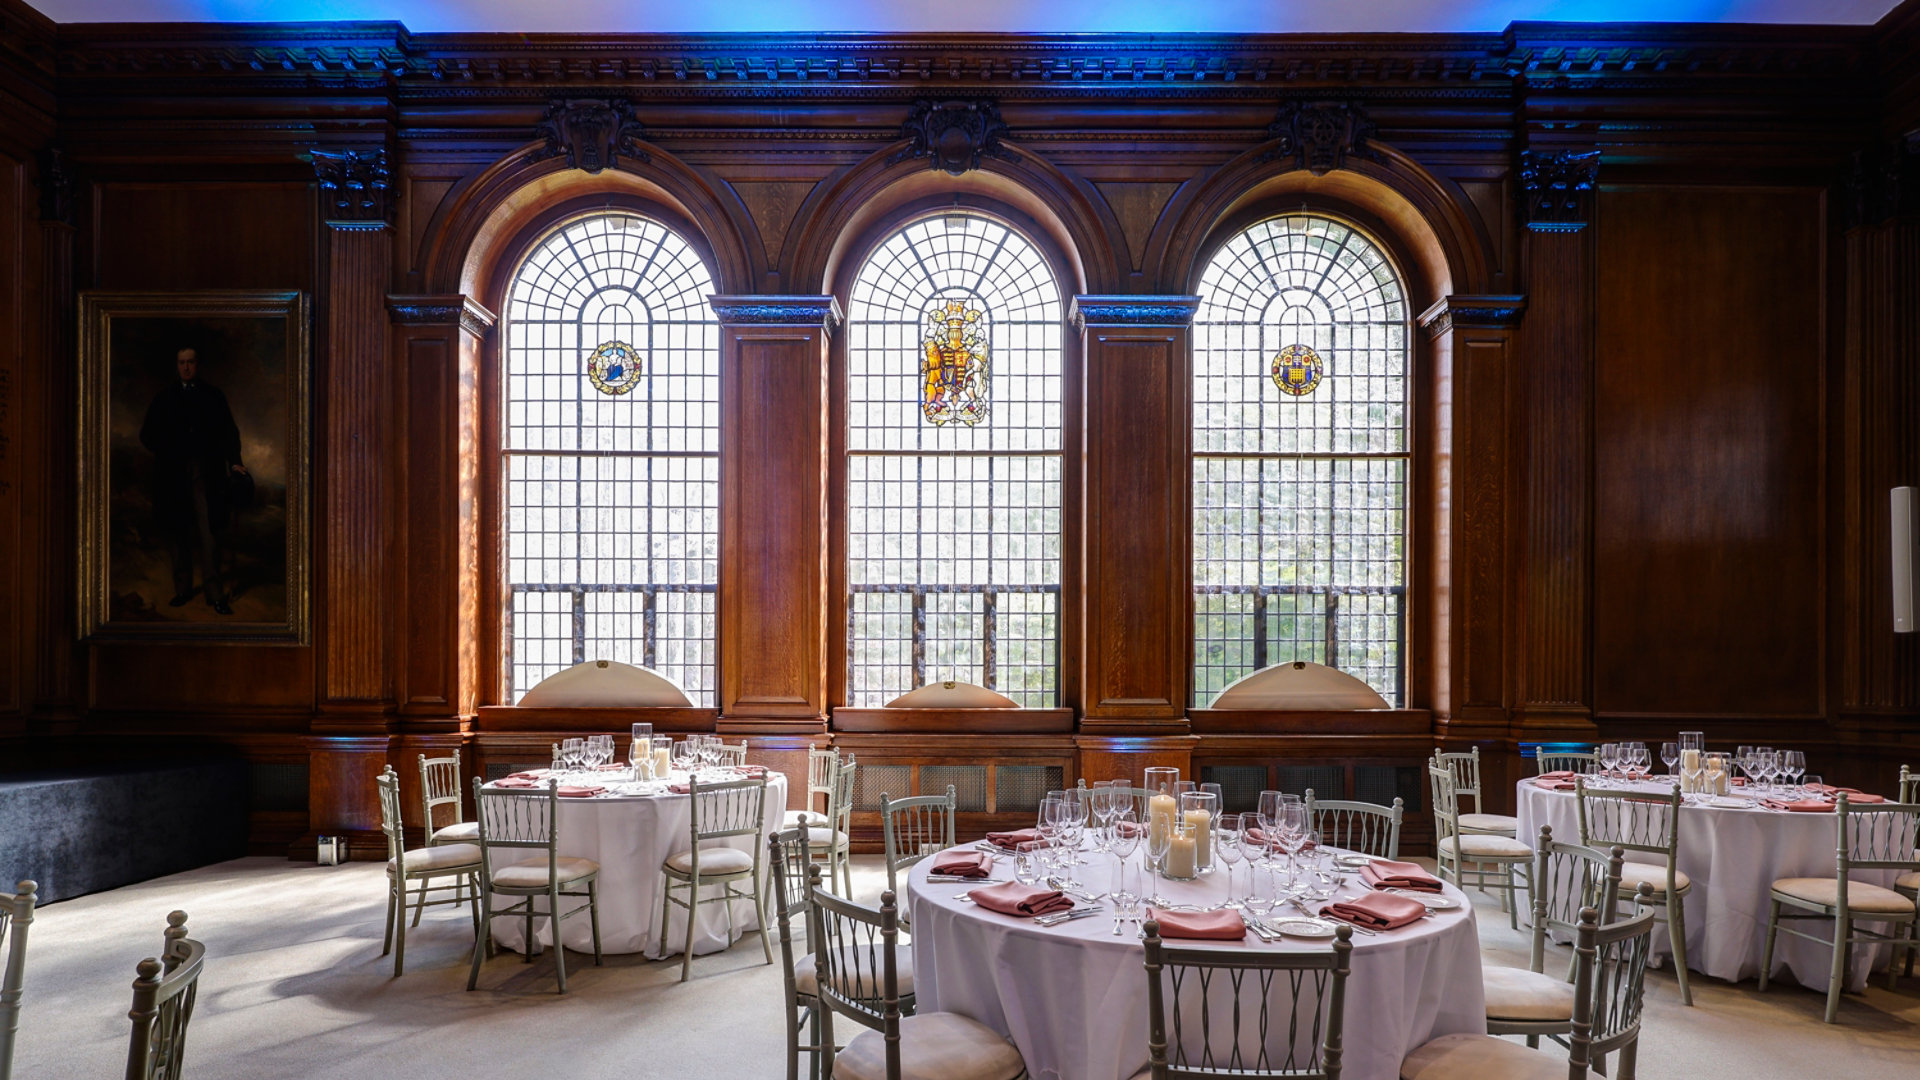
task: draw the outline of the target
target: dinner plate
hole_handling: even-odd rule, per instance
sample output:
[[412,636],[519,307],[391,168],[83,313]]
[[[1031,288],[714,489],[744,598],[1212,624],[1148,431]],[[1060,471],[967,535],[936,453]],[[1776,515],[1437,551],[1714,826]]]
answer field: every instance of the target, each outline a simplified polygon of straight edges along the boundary
[[1717,796],[1708,800],[1708,805],[1723,808],[1751,808],[1754,804],[1754,800],[1750,798],[1729,796]]
[[1405,889],[1387,889],[1382,891],[1412,899],[1420,903],[1429,910],[1450,910],[1459,907],[1460,902],[1454,898],[1439,894]]
[[1267,924],[1283,935],[1302,938],[1323,939],[1335,937],[1336,930],[1332,925],[1318,920],[1294,918],[1268,920]]
[[1370,856],[1359,854],[1343,854],[1335,858],[1336,865],[1346,868],[1360,868],[1369,865],[1373,860]]

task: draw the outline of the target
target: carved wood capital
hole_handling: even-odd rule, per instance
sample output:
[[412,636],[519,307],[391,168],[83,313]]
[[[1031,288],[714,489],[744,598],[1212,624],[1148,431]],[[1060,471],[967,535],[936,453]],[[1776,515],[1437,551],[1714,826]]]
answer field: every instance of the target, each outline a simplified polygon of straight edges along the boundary
[[1596,186],[1600,157],[1599,150],[1581,151],[1569,150],[1551,151],[1525,150],[1520,154],[1519,171],[1527,228],[1537,232],[1572,232],[1584,228],[1592,218],[1592,193]]
[[716,295],[709,298],[710,305],[723,325],[735,326],[746,325],[818,326],[831,332],[844,320],[837,298],[830,296],[792,295]]
[[1201,297],[1189,295],[1156,296],[1146,295],[1075,295],[1070,301],[1069,318],[1075,329],[1083,331],[1089,326],[1184,327],[1190,325]]
[[336,229],[384,229],[391,218],[391,179],[386,149],[377,147],[370,150],[315,148],[309,156],[323,197],[323,217],[327,225]]

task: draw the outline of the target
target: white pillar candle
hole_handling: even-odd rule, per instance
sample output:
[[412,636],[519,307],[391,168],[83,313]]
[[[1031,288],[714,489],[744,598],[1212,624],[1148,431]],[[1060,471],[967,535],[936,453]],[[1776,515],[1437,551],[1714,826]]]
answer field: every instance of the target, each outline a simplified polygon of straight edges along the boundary
[[671,768],[671,749],[656,747],[653,751],[653,763],[654,777],[663,779],[668,776]]
[[1205,810],[1189,810],[1186,815],[1186,824],[1196,843],[1196,866],[1203,867],[1211,865],[1211,846],[1212,814]]
[[1149,803],[1149,834],[1155,836],[1171,833],[1177,810],[1177,802],[1171,795],[1163,792],[1153,795]]
[[1176,833],[1171,840],[1165,871],[1167,877],[1184,879],[1193,877],[1196,872],[1196,842],[1193,836],[1187,833]]

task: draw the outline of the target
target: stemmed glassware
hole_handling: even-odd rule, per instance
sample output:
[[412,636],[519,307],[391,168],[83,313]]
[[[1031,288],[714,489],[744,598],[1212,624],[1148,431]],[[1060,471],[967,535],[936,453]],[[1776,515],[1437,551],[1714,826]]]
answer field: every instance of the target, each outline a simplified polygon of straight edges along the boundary
[[1042,801],[1037,815],[1036,826],[1045,842],[1046,861],[1051,862],[1056,869],[1060,866],[1062,857],[1063,835],[1066,828],[1067,811],[1063,791],[1048,792]]
[[1679,745],[1675,742],[1662,742],[1660,756],[1662,761],[1666,766],[1669,777],[1676,775],[1676,768],[1680,758]]
[[1213,845],[1212,852],[1214,859],[1222,865],[1226,875],[1226,907],[1236,909],[1240,907],[1233,893],[1233,868],[1240,860],[1243,853],[1241,845],[1243,825],[1243,815],[1221,813],[1214,824]]
[[1804,752],[1795,750],[1781,752],[1781,770],[1786,779],[1798,787],[1806,765]]
[[1115,921],[1113,934],[1120,936],[1122,920],[1138,918],[1137,904],[1144,889],[1130,889],[1128,882],[1129,859],[1140,844],[1142,829],[1123,827],[1133,824],[1131,806],[1125,812],[1111,819],[1108,826],[1108,847],[1114,859],[1114,874],[1108,890],[1113,905]]
[[[1276,840],[1284,797],[1284,793],[1274,790],[1267,790],[1260,793],[1257,806],[1257,818],[1260,834],[1257,838],[1262,848],[1270,848]],[[1249,851],[1250,860],[1256,857]]]

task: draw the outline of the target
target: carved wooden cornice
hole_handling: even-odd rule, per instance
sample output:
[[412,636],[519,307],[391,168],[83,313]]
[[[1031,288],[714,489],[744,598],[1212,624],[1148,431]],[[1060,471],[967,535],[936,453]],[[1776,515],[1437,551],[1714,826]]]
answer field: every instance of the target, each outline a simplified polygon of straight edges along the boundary
[[1514,294],[1496,295],[1449,295],[1438,300],[1418,317],[1417,324],[1428,332],[1429,336],[1437,337],[1456,329],[1509,329],[1519,324],[1526,308],[1526,296]]
[[1008,126],[1001,118],[997,103],[984,99],[936,101],[922,99],[915,102],[901,130],[901,137],[909,140],[909,145],[891,157],[889,164],[916,158],[927,158],[933,170],[959,176],[980,167],[985,156],[1011,157],[1001,145],[1001,138],[1008,133]]
[[1089,326],[1182,327],[1190,325],[1201,299],[1194,295],[1077,295],[1071,298],[1068,315],[1075,330],[1083,330]]
[[1596,185],[1600,159],[1599,150],[1524,150],[1520,155],[1518,170],[1528,229],[1537,232],[1572,232],[1584,228],[1591,219],[1592,193]]
[[837,298],[832,296],[800,295],[714,295],[709,298],[709,303],[721,324],[731,326],[755,325],[810,326],[832,330],[844,320]]
[[643,125],[633,118],[633,104],[627,99],[564,99],[551,102],[544,117],[535,127],[535,136],[544,140],[542,147],[528,153],[525,160],[533,162],[563,155],[569,167],[596,174],[614,165],[617,159],[623,157],[636,162],[650,162],[650,155],[638,145],[644,134]]
[[468,296],[454,294],[450,295],[390,295],[386,297],[391,321],[398,325],[459,325],[466,333],[482,338],[497,321],[497,315]]
[[329,226],[338,229],[378,229],[387,227],[392,211],[390,192],[391,178],[385,149],[313,149],[311,160],[323,199],[323,218]]

